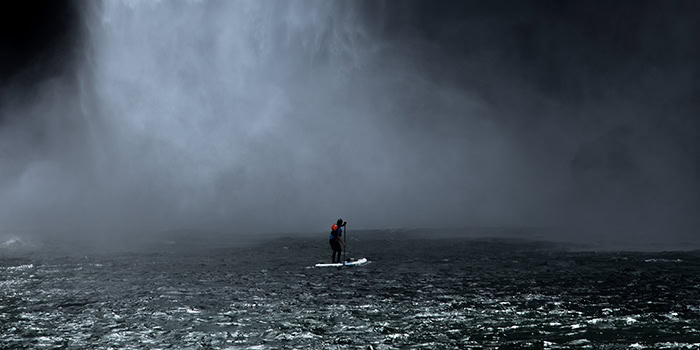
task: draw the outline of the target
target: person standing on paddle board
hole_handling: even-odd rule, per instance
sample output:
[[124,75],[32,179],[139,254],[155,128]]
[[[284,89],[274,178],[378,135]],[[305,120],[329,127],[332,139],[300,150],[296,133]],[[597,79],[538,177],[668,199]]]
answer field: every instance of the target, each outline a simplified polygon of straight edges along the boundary
[[[342,239],[342,227],[347,226],[347,221],[343,221],[342,219],[338,219],[336,224],[332,225],[332,230],[329,238],[329,242],[331,247],[333,251],[332,256],[332,263],[341,263],[341,252],[342,254],[341,242],[345,247],[345,244]],[[336,259],[336,253],[337,255],[337,262]]]

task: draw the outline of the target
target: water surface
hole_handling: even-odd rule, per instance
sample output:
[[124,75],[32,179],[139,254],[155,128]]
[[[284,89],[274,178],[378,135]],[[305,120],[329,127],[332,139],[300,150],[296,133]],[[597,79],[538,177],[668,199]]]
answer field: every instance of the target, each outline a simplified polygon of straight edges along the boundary
[[598,252],[575,250],[560,244],[510,239],[422,239],[396,232],[354,233],[350,256],[370,258],[371,264],[353,268],[311,268],[314,263],[330,260],[330,249],[324,237],[274,238],[247,246],[217,246],[180,242],[153,246],[134,252],[57,253],[44,250],[9,254],[6,248],[0,260],[0,349],[40,348],[97,349],[119,348],[242,349],[291,348],[367,349],[530,348],[570,349],[577,348],[700,348],[700,252]]

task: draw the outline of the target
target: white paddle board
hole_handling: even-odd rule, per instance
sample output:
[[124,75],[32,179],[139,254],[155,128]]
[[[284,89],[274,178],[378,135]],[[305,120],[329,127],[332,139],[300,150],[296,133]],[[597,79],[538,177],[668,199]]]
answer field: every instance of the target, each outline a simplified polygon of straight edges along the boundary
[[342,263],[328,263],[324,264],[320,263],[315,265],[315,267],[335,267],[352,266],[356,266],[363,265],[369,262],[366,258],[362,258],[360,259],[351,261],[347,261]]

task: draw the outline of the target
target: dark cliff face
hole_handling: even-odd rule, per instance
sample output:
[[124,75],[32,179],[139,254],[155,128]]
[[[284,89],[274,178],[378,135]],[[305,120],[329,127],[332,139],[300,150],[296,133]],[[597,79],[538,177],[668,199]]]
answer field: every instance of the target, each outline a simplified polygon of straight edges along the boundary
[[38,0],[11,0],[0,2],[0,161],[3,165],[0,170],[0,179],[13,180],[21,176],[27,165],[39,159],[46,159],[52,150],[61,153],[72,153],[84,137],[83,132],[85,127],[75,91],[79,85],[78,78],[79,61],[85,56],[84,36],[85,32],[85,17],[79,2],[70,0],[42,1]]
[[686,217],[700,204],[696,196],[700,171],[700,147],[698,140],[700,101],[700,47],[696,42],[700,35],[700,4],[692,1],[667,2],[641,1],[631,4],[618,1],[573,2],[569,1],[497,1],[486,4],[445,1],[368,2],[366,12],[379,36],[402,44],[408,52],[417,52],[412,58],[421,57],[425,76],[476,94],[495,112],[491,117],[502,130],[507,130],[509,141],[521,147],[517,156],[542,165],[541,175],[555,170],[560,161],[569,171],[558,176],[571,178],[571,201],[577,202],[577,211],[611,214],[625,210],[631,222],[656,217],[667,223],[683,221],[677,215]]
[[700,10],[700,3],[689,1],[662,3],[651,1],[636,1],[634,6],[622,1],[591,1],[587,2],[565,1],[497,1],[486,3],[472,3],[439,0],[430,2],[418,1],[372,1],[365,5],[368,24],[378,34],[390,40],[412,43],[426,41],[452,61],[480,59],[491,54],[492,64],[511,70],[515,76],[531,80],[541,90],[576,101],[586,94],[595,94],[599,83],[634,79],[629,73],[640,73],[651,68],[663,71],[691,70],[697,73],[697,65],[693,61],[700,56],[700,47],[694,42],[700,27],[695,19]]
[[633,130],[626,143],[633,153],[640,143],[657,143],[668,144],[691,163],[693,171],[700,171],[697,135],[699,127],[696,115],[700,108],[700,48],[696,41],[700,34],[700,23],[696,19],[700,11],[700,3],[693,1],[659,2],[655,1],[637,1],[634,6],[622,1],[496,1],[485,3],[450,1],[409,1],[373,1],[364,3],[366,25],[380,38],[404,47],[407,59],[419,61],[426,77],[476,94],[499,112],[493,115],[503,127],[515,129],[516,137],[536,130],[538,125],[547,124],[555,131],[568,132],[581,138],[583,148],[606,133],[617,134],[621,124]]
[[73,60],[79,53],[79,33],[81,17],[77,4],[73,0],[39,1],[34,0],[24,1],[16,1],[12,0],[0,3],[0,88],[4,95],[9,90],[30,89],[38,82],[61,74],[69,67]]

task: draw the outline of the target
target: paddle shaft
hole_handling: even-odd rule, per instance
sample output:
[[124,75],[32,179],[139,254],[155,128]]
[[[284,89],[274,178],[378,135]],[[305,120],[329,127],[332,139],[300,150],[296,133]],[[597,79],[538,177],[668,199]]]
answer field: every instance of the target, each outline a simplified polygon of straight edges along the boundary
[[347,225],[345,225],[345,243],[343,251],[344,255],[344,261],[347,261],[346,256],[347,247],[348,239],[348,233]]

